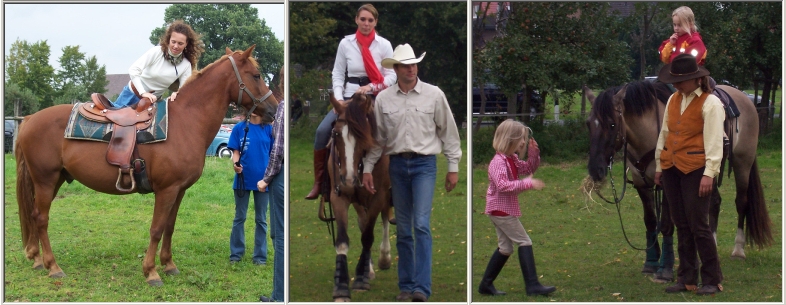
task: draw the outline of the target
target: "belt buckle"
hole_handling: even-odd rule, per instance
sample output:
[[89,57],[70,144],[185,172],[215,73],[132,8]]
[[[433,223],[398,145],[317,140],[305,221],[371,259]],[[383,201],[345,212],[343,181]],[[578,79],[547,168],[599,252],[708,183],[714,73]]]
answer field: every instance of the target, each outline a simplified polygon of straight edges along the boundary
[[400,156],[407,159],[410,159],[416,156],[417,154],[413,152],[403,152],[405,153],[400,153]]

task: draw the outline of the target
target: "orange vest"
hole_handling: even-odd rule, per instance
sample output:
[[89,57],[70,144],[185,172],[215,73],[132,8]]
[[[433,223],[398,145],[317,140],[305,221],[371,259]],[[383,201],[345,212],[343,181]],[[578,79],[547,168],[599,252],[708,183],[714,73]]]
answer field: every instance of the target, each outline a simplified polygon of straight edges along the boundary
[[705,101],[709,94],[705,92],[701,96],[694,98],[682,114],[680,112],[682,98],[682,94],[678,92],[672,96],[667,111],[668,111],[669,121],[667,124],[669,131],[666,137],[663,149],[660,155],[662,169],[667,169],[675,166],[682,172],[686,174],[705,166],[706,160],[704,146],[704,137],[703,133],[704,121],[702,113],[702,108]]

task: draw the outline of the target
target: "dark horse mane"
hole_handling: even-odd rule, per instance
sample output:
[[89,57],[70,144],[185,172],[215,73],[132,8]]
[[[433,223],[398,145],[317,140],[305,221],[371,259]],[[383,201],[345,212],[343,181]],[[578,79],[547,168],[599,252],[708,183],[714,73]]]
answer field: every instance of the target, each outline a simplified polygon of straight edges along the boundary
[[[376,119],[373,112],[368,110],[373,104],[371,98],[365,95],[355,94],[347,105],[345,112],[345,117],[349,131],[353,135],[357,141],[358,148],[365,150],[377,145],[375,138],[377,131]],[[364,104],[362,99],[369,99]]]
[[[626,90],[625,97],[623,101],[626,112],[640,116],[655,107],[656,101],[665,104],[672,93],[668,86],[664,83],[659,82],[641,81],[635,81],[624,86]],[[614,95],[621,90],[623,86],[618,86],[606,90],[600,93],[593,104],[593,110],[599,118],[603,118],[603,120],[599,120],[601,125],[604,129],[608,129],[610,122],[614,122],[613,118],[615,110],[613,105]]]

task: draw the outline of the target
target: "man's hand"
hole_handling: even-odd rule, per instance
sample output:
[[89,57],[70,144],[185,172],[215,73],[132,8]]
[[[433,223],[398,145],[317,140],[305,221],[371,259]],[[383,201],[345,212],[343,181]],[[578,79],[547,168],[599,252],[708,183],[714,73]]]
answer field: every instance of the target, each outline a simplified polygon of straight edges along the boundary
[[371,173],[364,173],[363,175],[362,182],[365,188],[369,193],[373,194],[377,193],[374,187],[373,177]]
[[269,185],[263,180],[261,180],[257,182],[257,187],[260,192],[266,192],[266,187]]
[[714,179],[708,176],[702,176],[699,189],[699,197],[705,197],[711,194],[713,185]]
[[457,183],[458,179],[458,173],[456,172],[448,172],[446,176],[445,187],[445,188],[447,192],[451,192],[455,187]]

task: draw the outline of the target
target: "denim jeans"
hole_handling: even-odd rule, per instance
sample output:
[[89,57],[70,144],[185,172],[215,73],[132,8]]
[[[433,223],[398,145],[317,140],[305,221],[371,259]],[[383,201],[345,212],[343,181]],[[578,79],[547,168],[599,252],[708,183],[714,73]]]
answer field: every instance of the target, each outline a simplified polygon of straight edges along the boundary
[[[337,119],[338,115],[331,109],[323,119],[318,126],[316,131],[315,138],[314,150],[324,149],[329,142],[331,135],[332,126],[333,122]],[[352,97],[345,97],[345,101],[349,101]]]
[[267,226],[266,213],[269,194],[257,191],[239,190],[234,190],[235,206],[235,216],[230,237],[230,260],[239,260],[243,257],[245,250],[244,224],[246,219],[250,195],[253,194],[254,198],[255,216],[255,229],[254,248],[252,260],[257,263],[266,263],[267,259],[267,236],[266,238]]
[[398,265],[399,289],[403,292],[421,292],[427,296],[431,295],[432,239],[430,229],[430,217],[433,197],[435,189],[437,169],[436,164],[436,155],[420,156],[409,159],[393,155],[390,159],[389,169],[392,187],[392,198],[395,209],[397,241],[396,245],[399,257]]
[[139,102],[140,98],[137,97],[130,88],[129,85],[126,85],[121,92],[116,100],[112,104],[117,107],[122,107],[135,104]]
[[284,302],[284,218],[284,175],[283,171],[274,177],[269,186],[270,198],[270,209],[271,237],[274,248],[274,262],[273,289],[271,297],[278,302]]

